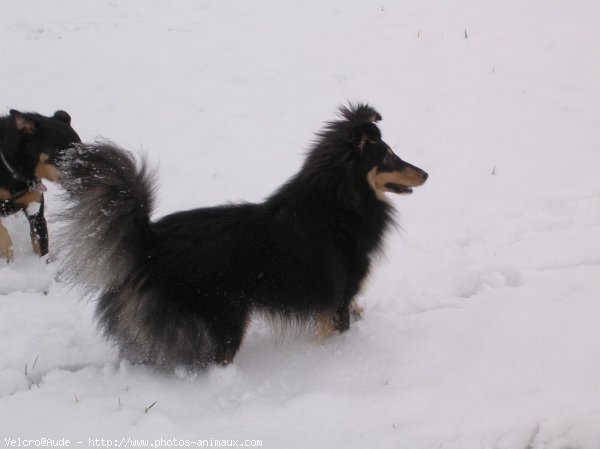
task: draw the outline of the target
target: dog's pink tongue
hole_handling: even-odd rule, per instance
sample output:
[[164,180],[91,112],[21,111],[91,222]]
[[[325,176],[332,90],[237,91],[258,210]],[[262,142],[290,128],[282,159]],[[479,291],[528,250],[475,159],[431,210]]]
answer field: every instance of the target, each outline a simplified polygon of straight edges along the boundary
[[47,191],[47,187],[40,181],[41,182],[37,183],[36,188],[35,190],[42,193]]

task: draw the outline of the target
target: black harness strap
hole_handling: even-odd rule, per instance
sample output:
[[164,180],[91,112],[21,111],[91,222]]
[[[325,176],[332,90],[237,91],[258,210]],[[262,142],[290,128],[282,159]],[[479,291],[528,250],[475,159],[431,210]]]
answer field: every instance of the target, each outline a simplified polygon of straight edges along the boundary
[[[12,194],[12,200],[13,200],[29,192],[39,191],[41,186],[41,179],[37,177],[30,178],[20,173],[12,167],[5,157],[2,151],[0,149],[0,162],[2,163],[13,179],[15,181],[19,183],[25,184],[25,187],[19,190],[11,192]],[[2,213],[0,210],[0,216]]]
[[5,167],[8,171],[13,179],[18,182],[27,182],[28,178],[23,175],[15,170],[6,159],[2,151],[0,151],[0,161]]

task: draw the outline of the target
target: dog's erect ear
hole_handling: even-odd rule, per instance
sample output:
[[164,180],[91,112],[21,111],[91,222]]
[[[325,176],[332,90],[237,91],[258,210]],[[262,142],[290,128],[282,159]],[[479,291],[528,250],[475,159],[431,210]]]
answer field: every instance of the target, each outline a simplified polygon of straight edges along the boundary
[[36,131],[36,126],[34,121],[28,118],[20,112],[16,110],[10,110],[10,114],[13,118],[15,122],[16,129],[24,133],[28,134],[32,134]]
[[343,106],[339,109],[341,114],[345,119],[349,121],[357,124],[364,123],[375,123],[382,120],[382,116],[373,108],[367,104],[354,104],[350,103],[347,107]]
[[360,111],[359,113],[360,118],[371,123],[375,123],[380,121],[382,120],[382,116],[376,111],[368,106],[364,106],[365,109]]
[[70,125],[71,121],[71,117],[70,116],[66,111],[62,110],[59,110],[54,113],[53,118],[54,118],[63,122],[68,125]]
[[382,116],[373,108],[366,104],[355,104],[349,103],[348,106],[340,106],[339,111],[340,115],[347,121],[350,126],[350,136],[349,140],[353,142],[359,150],[362,150],[366,142],[371,141],[375,142],[381,139],[381,134],[375,123],[381,120]]

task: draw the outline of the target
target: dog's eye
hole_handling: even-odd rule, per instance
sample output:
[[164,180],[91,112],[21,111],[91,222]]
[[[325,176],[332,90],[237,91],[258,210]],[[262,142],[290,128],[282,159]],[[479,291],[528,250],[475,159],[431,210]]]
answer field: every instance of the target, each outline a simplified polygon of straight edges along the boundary
[[384,163],[389,164],[393,164],[394,162],[397,157],[393,151],[389,148],[388,148],[384,157]]

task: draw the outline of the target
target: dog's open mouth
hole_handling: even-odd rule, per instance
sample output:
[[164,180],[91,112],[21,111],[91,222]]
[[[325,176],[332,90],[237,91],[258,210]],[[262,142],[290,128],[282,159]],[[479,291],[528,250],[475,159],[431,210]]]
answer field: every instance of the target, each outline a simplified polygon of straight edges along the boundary
[[384,187],[389,191],[398,194],[409,194],[413,192],[413,191],[412,187],[407,186],[391,182],[387,182],[389,183],[385,183]]

